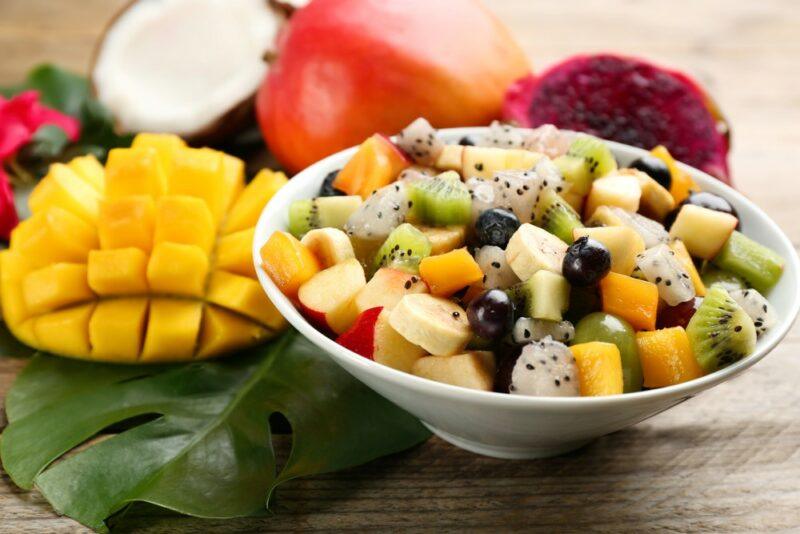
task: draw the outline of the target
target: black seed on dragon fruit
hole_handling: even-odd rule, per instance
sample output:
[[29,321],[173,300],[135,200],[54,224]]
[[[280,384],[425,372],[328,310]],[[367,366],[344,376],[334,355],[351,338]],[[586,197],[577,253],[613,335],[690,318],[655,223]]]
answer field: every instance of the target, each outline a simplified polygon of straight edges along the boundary
[[578,370],[573,356],[569,348],[562,343],[555,341],[549,336],[540,341],[529,344],[523,347],[513,367],[508,392],[511,394],[533,396],[579,396]]
[[687,272],[676,257],[674,252],[666,244],[659,244],[638,255],[635,263],[645,278],[657,286],[660,298],[665,301],[668,305],[673,306],[692,299],[696,294],[693,284]]
[[730,291],[729,295],[737,302],[753,321],[756,331],[757,336],[760,337],[777,322],[777,317],[768,301],[761,293],[754,289],[739,289]]
[[535,341],[539,341],[549,336],[556,341],[567,343],[574,339],[575,335],[575,327],[570,321],[550,321],[525,317],[520,317],[515,322],[512,333],[514,342],[520,344],[525,344]]
[[398,134],[397,139],[397,145],[417,162],[422,165],[433,165],[444,147],[444,143],[439,139],[435,130],[426,119],[420,117],[411,123]]
[[475,250],[475,259],[484,274],[483,284],[486,289],[507,289],[520,282],[520,280],[510,267],[507,261],[505,252],[502,248],[495,246],[485,246]]
[[377,190],[351,215],[344,227],[345,232],[352,238],[371,241],[376,240],[385,240],[394,229],[404,222],[409,208],[407,187],[405,182],[396,182]]
[[515,148],[520,148],[523,143],[523,135],[519,129],[509,125],[500,123],[499,121],[493,121],[490,125],[488,133],[481,139],[481,145],[486,146],[510,149]]

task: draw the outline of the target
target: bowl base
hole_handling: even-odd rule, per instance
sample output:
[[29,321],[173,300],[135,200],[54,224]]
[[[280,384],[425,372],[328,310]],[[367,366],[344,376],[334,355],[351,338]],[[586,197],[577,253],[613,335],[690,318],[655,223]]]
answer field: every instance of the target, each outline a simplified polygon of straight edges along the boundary
[[534,459],[542,459],[561,455],[579,449],[593,440],[569,442],[554,446],[546,447],[508,447],[491,445],[467,439],[448,433],[424,422],[423,423],[430,431],[443,440],[459,448],[474,453],[494,458],[515,460]]

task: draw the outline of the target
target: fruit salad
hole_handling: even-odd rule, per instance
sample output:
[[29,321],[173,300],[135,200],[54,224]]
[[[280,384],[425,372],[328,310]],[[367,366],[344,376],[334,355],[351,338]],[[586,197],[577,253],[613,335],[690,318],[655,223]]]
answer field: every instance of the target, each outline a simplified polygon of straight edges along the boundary
[[288,231],[273,232],[261,249],[264,270],[310,322],[348,349],[378,363],[425,378],[467,388],[528,396],[594,396],[620,394],[673,385],[712,373],[749,355],[777,318],[765,296],[781,277],[784,261],[775,252],[747,237],[733,206],[721,196],[702,191],[662,146],[621,168],[605,141],[545,125],[530,131],[494,122],[484,135],[463,137],[457,144],[446,144],[426,120],[420,117],[398,134],[395,141],[377,134],[364,141],[344,167],[325,176],[318,196],[290,204]]

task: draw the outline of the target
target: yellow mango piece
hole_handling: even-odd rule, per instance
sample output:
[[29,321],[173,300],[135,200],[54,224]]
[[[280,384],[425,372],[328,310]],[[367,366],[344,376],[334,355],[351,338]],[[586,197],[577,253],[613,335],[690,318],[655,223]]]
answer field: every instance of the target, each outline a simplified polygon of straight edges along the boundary
[[39,345],[35,335],[34,328],[35,318],[31,318],[15,325],[9,324],[7,325],[9,329],[16,338],[23,343],[31,347],[38,347]]
[[266,295],[258,282],[249,278],[216,270],[211,275],[206,299],[210,302],[248,317],[274,330],[280,330],[285,324],[285,320],[280,314]]
[[79,306],[69,308],[40,316],[33,320],[33,326],[34,334],[38,342],[38,347],[46,351],[62,355],[82,358],[86,358],[90,352],[89,323],[96,303],[90,303]]
[[150,147],[143,148],[117,148],[110,151],[106,166],[106,199],[116,199],[132,195],[148,195],[154,198],[160,197],[166,192],[167,186],[166,174],[157,150]]
[[2,311],[3,317],[8,326],[14,331],[14,327],[20,324],[30,316],[23,294],[22,283],[27,274],[32,272],[35,268],[28,258],[15,251],[7,250],[0,251],[0,299],[2,303]]
[[152,291],[157,293],[202,297],[206,278],[209,268],[209,261],[206,253],[197,246],[166,242],[157,244],[153,249],[147,268],[147,280]]
[[219,221],[225,213],[226,203],[230,200],[226,181],[224,160],[220,152],[204,149],[185,148],[177,151],[173,154],[173,165],[168,180],[168,190],[170,195],[184,195],[193,196],[201,199],[206,203],[212,214],[214,221]]
[[611,343],[594,341],[570,346],[578,369],[581,396],[598,396],[623,394],[623,376],[620,352],[617,346]]
[[100,194],[104,193],[105,185],[105,171],[102,165],[92,154],[73,158],[67,165],[71,169],[82,179]]
[[279,189],[288,182],[287,178],[284,173],[263,169],[254,178],[244,189],[229,211],[223,233],[227,234],[254,227],[264,207]]
[[99,360],[118,362],[135,362],[138,358],[141,350],[147,318],[148,304],[147,298],[122,298],[99,301],[89,323],[89,337],[91,344],[92,357]]
[[94,299],[95,297],[87,282],[87,264],[56,263],[27,274],[23,280],[22,287],[26,307],[31,314],[36,315],[49,312],[64,307]]
[[53,206],[44,212],[37,213],[28,219],[22,222],[11,232],[10,246],[14,251],[24,255],[36,266],[43,266],[60,262],[84,263],[89,251],[98,247],[98,239],[97,232],[94,227],[76,215],[57,206]]
[[223,168],[224,186],[223,213],[227,211],[231,205],[241,193],[245,186],[245,163],[240,159],[234,156],[208,148],[203,148],[202,150],[221,155]]
[[175,151],[186,147],[186,143],[179,137],[173,134],[155,133],[145,133],[138,133],[134,138],[131,147],[134,148],[150,148],[155,150],[161,163],[162,168],[167,176],[170,172],[172,167],[172,159]]
[[258,324],[235,314],[223,310],[215,306],[208,306],[205,310],[198,349],[197,358],[205,358],[212,357],[255,345],[270,337],[271,332]]
[[218,242],[216,252],[216,268],[236,274],[256,278],[256,274],[252,254],[252,245],[254,238],[254,228],[240,231],[221,237]]
[[153,299],[150,304],[145,340],[140,360],[144,362],[155,362],[178,361],[190,359],[193,355],[201,324],[203,303],[196,301],[173,299]]
[[99,295],[128,295],[146,293],[148,289],[147,275],[148,257],[141,249],[133,247],[126,248],[90,251],[88,258],[88,283],[90,288]]
[[207,254],[209,254],[214,244],[215,238],[215,225],[211,214],[206,204],[200,199],[183,195],[170,195],[160,199],[156,205],[154,239],[154,244],[169,242],[197,246]]
[[48,173],[31,192],[28,202],[33,214],[41,213],[55,206],[65,209],[93,224],[97,221],[99,209],[99,194],[95,189],[82,179],[69,167],[60,163],[55,163],[50,166]]
[[115,200],[107,200],[101,203],[100,213],[98,221],[98,229],[100,248],[107,249],[136,247],[148,253],[152,248],[155,223],[155,203],[152,197],[143,195],[123,197]]

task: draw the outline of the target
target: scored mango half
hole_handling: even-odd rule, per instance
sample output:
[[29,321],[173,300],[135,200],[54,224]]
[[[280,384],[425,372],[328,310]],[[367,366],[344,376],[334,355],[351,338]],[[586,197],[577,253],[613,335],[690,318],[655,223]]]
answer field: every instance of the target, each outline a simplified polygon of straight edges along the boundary
[[30,195],[31,216],[12,232],[9,249],[0,252],[0,291],[3,318],[16,338],[35,348],[67,357],[122,363],[148,363],[186,361],[220,356],[260,343],[285,328],[286,323],[259,286],[251,255],[254,227],[264,206],[287,180],[285,174],[264,169],[247,185],[243,161],[210,148],[189,148],[178,136],[146,133],[137,135],[130,148],[113,149],[104,168],[93,156],[81,156],[66,164],[54,164]]

